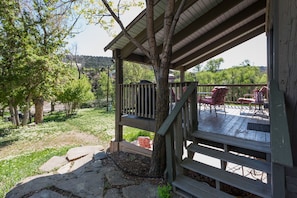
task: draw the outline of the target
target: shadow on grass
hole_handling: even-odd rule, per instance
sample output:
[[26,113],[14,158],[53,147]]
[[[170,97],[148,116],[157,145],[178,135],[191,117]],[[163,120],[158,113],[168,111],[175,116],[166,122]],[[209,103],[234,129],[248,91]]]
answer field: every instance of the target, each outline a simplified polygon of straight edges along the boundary
[[3,127],[3,125],[1,129],[0,127],[0,138],[3,138],[11,134],[13,128],[14,129],[13,127]]
[[43,122],[64,122],[71,119],[77,118],[80,117],[76,114],[69,115],[67,116],[64,111],[62,111],[57,112],[53,112],[49,114],[47,114],[44,118]]
[[13,142],[18,141],[18,138],[12,138],[12,139],[1,141],[0,142],[0,148],[2,148],[12,144]]

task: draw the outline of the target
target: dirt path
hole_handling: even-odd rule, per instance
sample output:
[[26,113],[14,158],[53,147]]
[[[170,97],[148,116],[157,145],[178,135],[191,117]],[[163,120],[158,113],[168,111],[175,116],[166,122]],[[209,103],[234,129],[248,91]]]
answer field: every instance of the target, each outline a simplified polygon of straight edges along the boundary
[[0,159],[5,159],[13,157],[17,155],[44,149],[47,148],[58,148],[67,146],[71,146],[94,145],[99,145],[99,144],[105,147],[105,148],[109,145],[103,145],[101,144],[96,136],[89,134],[76,132],[74,131],[70,131],[72,132],[56,134],[45,136],[41,139],[29,141],[25,140],[26,141],[18,141],[10,145],[4,147],[0,149]]

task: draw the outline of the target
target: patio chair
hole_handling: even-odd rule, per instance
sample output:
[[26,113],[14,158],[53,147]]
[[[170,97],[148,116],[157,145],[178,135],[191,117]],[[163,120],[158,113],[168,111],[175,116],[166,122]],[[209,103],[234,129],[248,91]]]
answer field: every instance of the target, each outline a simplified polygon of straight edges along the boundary
[[217,111],[216,107],[219,106],[223,106],[223,109],[226,116],[225,103],[225,98],[228,92],[228,88],[226,87],[215,87],[212,91],[211,97],[203,97],[199,98],[198,103],[199,101],[199,112],[200,114],[200,109],[202,104],[207,105],[209,105],[210,109],[210,113],[212,109],[210,108],[213,106],[215,110],[216,115],[217,117]]
[[255,105],[255,114],[256,112],[256,108],[258,105],[258,110],[260,110],[262,105],[264,106],[266,100],[268,96],[268,88],[265,86],[264,86],[260,88],[262,89],[255,89],[253,92],[253,94],[244,94],[244,97],[239,98],[237,99],[238,103],[243,104],[249,104],[249,107],[250,109],[252,104]]

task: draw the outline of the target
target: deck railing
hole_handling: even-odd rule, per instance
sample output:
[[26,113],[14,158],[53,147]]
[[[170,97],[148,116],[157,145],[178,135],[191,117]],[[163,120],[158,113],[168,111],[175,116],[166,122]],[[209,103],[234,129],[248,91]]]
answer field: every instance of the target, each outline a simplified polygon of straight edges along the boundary
[[[205,93],[206,92],[211,92],[212,89],[217,86],[219,87],[222,86],[226,86],[229,90],[227,95],[225,99],[225,102],[234,104],[237,103],[237,99],[241,97],[244,97],[245,94],[252,94],[253,92],[256,88],[259,89],[264,86],[268,86],[265,84],[224,84],[198,84],[198,86],[197,91]],[[268,99],[267,97],[266,99]]]
[[181,98],[174,108],[171,113],[166,119],[157,132],[159,135],[165,136],[166,146],[166,160],[168,177],[168,181],[171,183],[175,178],[177,170],[176,169],[176,163],[181,163],[183,154],[183,149],[186,144],[186,140],[188,140],[192,132],[198,129],[197,104],[196,100],[197,92],[196,83],[191,83],[188,87],[183,94]]
[[[121,112],[123,116],[124,115],[131,115],[144,118],[155,119],[156,95],[156,83],[134,83],[132,84],[122,84],[120,85],[122,96],[121,104],[122,108]],[[182,83],[169,83],[169,105],[170,113],[174,106],[176,102],[180,100],[184,92],[183,89],[188,86],[191,82],[184,82]]]

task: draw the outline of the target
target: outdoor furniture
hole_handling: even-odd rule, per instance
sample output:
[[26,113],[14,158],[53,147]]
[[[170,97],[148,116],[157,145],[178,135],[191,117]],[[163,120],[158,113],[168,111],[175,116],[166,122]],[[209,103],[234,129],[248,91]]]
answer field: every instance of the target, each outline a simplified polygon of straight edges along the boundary
[[244,94],[244,97],[236,99],[241,104],[249,104],[249,108],[251,108],[251,105],[253,105],[255,106],[254,110],[254,114],[258,113],[259,112],[263,112],[262,106],[264,106],[266,99],[268,96],[268,88],[265,86],[261,87],[261,89],[255,89],[253,92],[253,94]]
[[227,94],[228,90],[228,88],[226,87],[216,87],[212,90],[210,98],[209,96],[203,97],[199,97],[198,103],[199,101],[199,113],[202,104],[207,105],[209,105],[210,109],[210,113],[212,109],[210,108],[213,106],[215,110],[216,115],[217,117],[217,111],[216,107],[222,105],[225,113],[226,115],[225,106],[225,98]]

